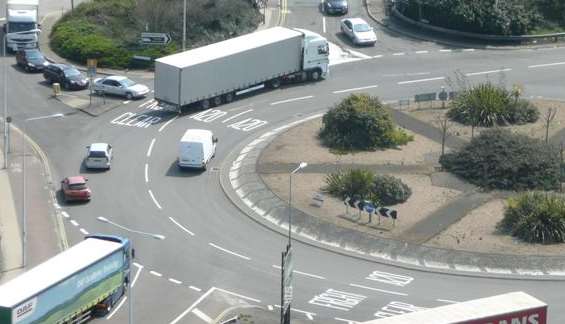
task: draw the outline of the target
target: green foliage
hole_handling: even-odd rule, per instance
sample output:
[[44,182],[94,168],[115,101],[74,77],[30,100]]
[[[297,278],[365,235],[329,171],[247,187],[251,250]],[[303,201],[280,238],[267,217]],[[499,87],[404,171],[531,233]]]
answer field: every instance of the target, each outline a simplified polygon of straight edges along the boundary
[[405,202],[411,196],[412,192],[410,188],[404,183],[399,179],[392,176],[386,175],[375,175],[373,182],[372,193],[375,198],[383,205],[388,206],[397,204]]
[[376,175],[371,171],[359,169],[353,169],[349,170],[328,174],[325,181],[326,185],[322,190],[341,199],[348,197],[354,197],[358,199],[364,199],[373,201],[377,204],[387,206],[405,202],[411,195],[411,189],[399,179],[392,176],[384,175]]
[[469,89],[464,90],[454,98],[450,105],[447,115],[450,119],[466,125],[489,127],[496,125],[519,124],[523,124],[537,121],[539,117],[539,110],[528,101],[518,99],[509,91],[502,87],[497,86],[488,82],[474,86]]
[[517,237],[527,242],[548,244],[565,242],[565,197],[561,194],[538,192],[528,192],[517,197],[508,199],[508,206],[505,212],[503,220],[497,225],[501,232]]
[[346,98],[329,111],[323,117],[323,124],[319,134],[320,138],[325,145],[333,149],[342,150],[375,150],[381,148],[387,148],[394,147],[405,144],[414,138],[401,130],[395,128],[391,116],[386,110],[384,105],[375,97],[371,97],[365,94],[354,94]]
[[501,129],[493,129],[482,132],[479,136],[472,139],[470,143],[457,152],[444,154],[440,159],[440,164],[447,170],[479,186],[490,189],[518,190],[533,189],[553,190],[558,187],[560,174],[560,162],[558,150],[542,141],[530,138],[524,135],[514,134],[507,130]]

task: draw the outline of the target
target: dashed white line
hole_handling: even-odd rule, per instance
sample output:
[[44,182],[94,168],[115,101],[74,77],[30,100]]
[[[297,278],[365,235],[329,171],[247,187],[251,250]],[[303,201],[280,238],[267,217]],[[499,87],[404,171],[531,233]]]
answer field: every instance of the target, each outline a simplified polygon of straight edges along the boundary
[[397,52],[399,53],[394,53],[391,55],[396,56],[403,56],[407,54],[403,52]]
[[377,55],[373,56],[373,58],[380,58],[384,56],[382,55]]
[[272,305],[267,305],[267,308],[270,310],[268,311],[272,311],[274,309]]
[[281,104],[286,103],[302,100],[313,98],[315,96],[305,96],[303,97],[293,98],[279,101],[273,102],[269,104],[272,105],[272,106]]
[[246,260],[251,260],[251,258],[242,255],[231,251],[214,244],[215,243],[209,243],[209,245],[215,248],[224,252],[228,253]]
[[471,48],[469,49],[463,49],[463,52],[473,52],[476,50]]
[[127,104],[131,102],[131,100],[127,100],[122,102],[124,103],[122,104]]
[[497,73],[510,71],[513,69],[509,68],[505,68],[505,69],[492,70],[488,71],[476,72],[471,73],[467,73],[464,75],[469,76],[483,75],[488,74]]
[[173,283],[178,285],[182,284],[182,282],[173,278],[170,278],[167,280]]
[[348,92],[363,90],[374,88],[376,88],[379,86],[377,85],[371,85],[367,86],[361,87],[346,89],[342,90],[338,90],[332,92],[335,94],[336,94]]
[[226,122],[235,118],[239,117],[239,116],[249,112],[253,111],[253,109],[249,109],[249,110],[244,111],[237,114],[226,119],[222,121],[222,123],[226,123]]
[[154,137],[151,141],[149,148],[148,148],[146,156],[149,157],[150,157],[154,144],[156,140]]
[[201,311],[197,308],[194,308],[192,311],[193,315],[194,314],[205,322],[208,323],[210,323],[214,320],[211,318],[206,314]]
[[85,228],[80,228],[80,231],[85,235],[89,235],[89,232],[84,229]]
[[70,215],[65,211],[61,211],[61,214],[66,218],[70,218]]
[[459,303],[459,302],[451,300],[443,299],[436,299],[436,301],[447,303],[454,304]]
[[409,84],[416,83],[432,81],[443,80],[446,78],[444,77],[437,77],[433,78],[421,79],[415,80],[403,81],[396,83],[399,85]]
[[548,67],[552,66],[565,65],[565,62],[557,62],[555,63],[549,63],[545,64],[531,65],[527,67],[529,68],[533,68]]
[[158,132],[164,131],[163,130],[171,123],[178,117],[178,116],[179,115],[175,116],[164,124],[164,125],[159,128]]
[[154,203],[158,208],[158,209],[162,209],[161,205],[158,202],[153,194],[151,190],[148,190],[148,192],[152,199]]
[[[293,272],[299,274],[310,277],[318,279],[325,280],[326,278],[321,276],[308,273],[302,272],[297,270],[293,270]],[[276,265],[272,265],[272,267],[280,270],[281,268],[280,266]]]
[[150,274],[151,274],[158,277],[162,277],[162,274],[152,270],[151,269]]
[[430,52],[427,50],[420,50],[415,52],[417,54],[426,54]]
[[324,16],[322,18],[323,29],[323,33],[326,33],[326,20]]
[[198,292],[202,291],[201,290],[200,288],[192,286],[189,286],[189,288]]
[[76,227],[80,226],[79,225],[79,223],[74,220],[70,220],[71,224]]
[[171,217],[168,218],[176,225],[184,231],[192,236],[196,235],[195,234],[176,221],[176,220]]
[[450,49],[440,49],[439,52],[452,52],[452,50]]
[[146,183],[149,182],[148,173],[148,167],[149,167],[147,163],[145,165],[145,181]]
[[366,289],[370,290],[377,291],[390,294],[401,296],[409,296],[407,295],[409,294],[392,291],[381,289],[370,287],[365,286],[356,284],[348,284],[351,286]]

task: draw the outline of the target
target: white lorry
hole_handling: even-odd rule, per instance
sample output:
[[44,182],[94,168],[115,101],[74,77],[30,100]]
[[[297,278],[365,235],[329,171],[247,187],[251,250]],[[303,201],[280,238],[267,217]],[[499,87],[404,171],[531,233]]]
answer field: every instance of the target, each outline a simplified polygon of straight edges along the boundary
[[202,108],[206,109],[213,105],[232,102],[239,91],[263,84],[277,89],[284,81],[316,81],[326,77],[329,72],[329,45],[327,40],[318,34],[305,30],[274,27],[165,57],[155,60],[154,98],[161,104],[179,109],[190,104],[199,103]]
[[39,0],[8,0],[6,4],[6,11],[4,28],[5,40],[5,46],[8,51],[16,51],[20,49],[31,49],[39,47]]

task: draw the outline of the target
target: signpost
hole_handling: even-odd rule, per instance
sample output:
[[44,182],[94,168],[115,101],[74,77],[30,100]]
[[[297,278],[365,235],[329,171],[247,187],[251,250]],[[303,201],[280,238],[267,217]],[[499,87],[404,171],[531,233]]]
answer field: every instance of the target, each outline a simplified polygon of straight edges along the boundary
[[293,296],[292,280],[293,278],[293,265],[292,250],[290,245],[287,245],[286,251],[282,252],[281,283],[281,324],[290,324],[290,318],[291,304]]
[[90,82],[89,83],[90,92],[89,99],[89,107],[92,103],[92,98],[93,80],[96,74],[97,63],[97,59],[91,58],[87,60],[87,74],[89,78]]
[[171,37],[170,34],[166,33],[156,33],[142,32],[140,41],[142,44],[151,45],[166,45],[171,41]]

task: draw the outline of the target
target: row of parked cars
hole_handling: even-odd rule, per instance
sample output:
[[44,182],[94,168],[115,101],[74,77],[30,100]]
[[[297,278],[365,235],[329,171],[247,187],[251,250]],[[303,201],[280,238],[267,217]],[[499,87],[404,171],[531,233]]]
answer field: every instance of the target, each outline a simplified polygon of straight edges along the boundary
[[[368,45],[373,46],[377,41],[377,36],[372,27],[362,18],[345,18],[340,21],[340,28],[342,33],[351,40],[354,45]],[[347,0],[323,0],[322,7],[325,14],[335,14],[344,15],[348,13],[349,9],[349,5]]]
[[[81,72],[74,66],[67,64],[62,64],[50,62],[38,49],[26,49],[17,51],[16,56],[17,65],[24,69],[27,72],[42,72],[46,81],[51,84],[58,83],[66,90],[82,90],[90,87],[90,82],[86,75]],[[93,81],[93,89],[96,94],[103,95],[107,94],[125,97],[129,100],[146,96],[151,91],[146,85],[139,84],[124,76],[113,75],[101,78],[98,78]]]

